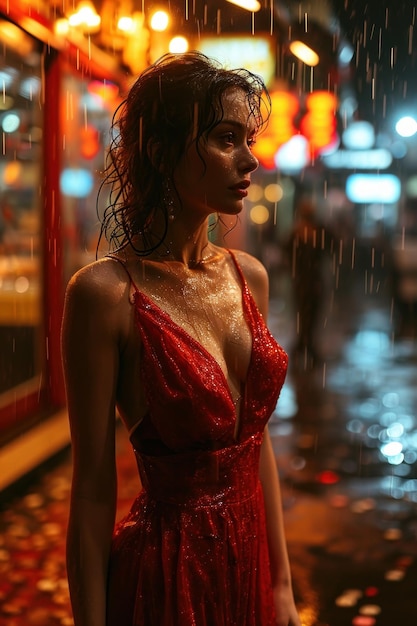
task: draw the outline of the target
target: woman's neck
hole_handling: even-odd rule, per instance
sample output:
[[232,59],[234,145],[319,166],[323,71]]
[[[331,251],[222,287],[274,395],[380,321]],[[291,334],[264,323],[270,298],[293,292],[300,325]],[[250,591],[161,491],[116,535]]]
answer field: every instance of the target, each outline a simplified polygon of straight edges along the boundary
[[208,239],[208,219],[194,227],[184,223],[180,220],[176,220],[170,223],[164,241],[159,248],[155,251],[155,255],[162,257],[166,260],[177,261],[189,267],[205,261],[213,256],[214,252],[213,248]]

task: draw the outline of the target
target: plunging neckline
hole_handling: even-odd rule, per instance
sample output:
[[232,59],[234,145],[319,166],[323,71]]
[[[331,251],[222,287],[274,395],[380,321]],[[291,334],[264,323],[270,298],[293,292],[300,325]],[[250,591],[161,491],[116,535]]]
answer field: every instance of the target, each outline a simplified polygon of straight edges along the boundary
[[134,304],[140,306],[140,297],[151,307],[158,311],[159,315],[163,317],[174,330],[190,343],[211,362],[219,374],[233,409],[235,420],[233,435],[234,440],[238,441],[241,429],[243,409],[246,408],[246,389],[252,368],[254,348],[254,343],[253,330],[248,322],[247,315],[247,305],[245,299],[248,295],[245,292],[246,285],[243,283],[241,287],[241,295],[243,316],[251,337],[251,345],[250,356],[245,378],[241,383],[240,390],[241,388],[240,396],[241,402],[238,414],[236,410],[236,406],[230,386],[225,374],[220,364],[207,348],[174,320],[170,314],[157,304],[154,300],[141,290],[133,283],[135,291],[134,296]]

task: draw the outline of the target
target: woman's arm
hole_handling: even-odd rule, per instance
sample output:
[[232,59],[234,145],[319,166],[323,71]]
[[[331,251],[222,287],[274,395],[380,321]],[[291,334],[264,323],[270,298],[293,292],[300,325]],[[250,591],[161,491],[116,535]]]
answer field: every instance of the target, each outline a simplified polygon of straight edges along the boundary
[[[264,495],[267,535],[273,588],[277,617],[277,626],[300,626],[300,621],[295,606],[292,588],[290,566],[285,535],[280,485],[277,467],[268,429],[266,427],[261,448],[260,463],[260,478]],[[267,320],[269,297],[269,284],[267,272],[261,263],[246,253],[239,253],[238,259],[252,294],[263,317]]]
[[290,566],[285,535],[280,486],[275,458],[268,430],[266,427],[261,449],[260,464],[260,478],[264,496],[267,534],[270,560],[272,583],[274,594],[277,616],[277,626],[300,626],[300,621],[295,606],[292,588]]
[[72,441],[73,473],[67,543],[67,569],[75,626],[106,626],[106,592],[108,561],[116,509],[115,428],[115,401],[118,371],[118,314],[117,295],[110,290],[114,283],[99,264],[94,264],[80,271],[72,280],[67,288],[62,329],[62,354]]

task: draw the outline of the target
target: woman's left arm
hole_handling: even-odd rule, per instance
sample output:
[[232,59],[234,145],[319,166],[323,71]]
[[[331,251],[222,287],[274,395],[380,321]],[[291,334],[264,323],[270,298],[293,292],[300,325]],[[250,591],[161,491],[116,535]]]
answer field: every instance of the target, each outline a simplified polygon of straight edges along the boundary
[[260,479],[262,485],[265,505],[266,523],[272,582],[277,618],[277,626],[300,626],[300,622],[295,605],[293,594],[289,559],[285,535],[280,485],[276,463],[268,428],[266,428],[261,448],[260,465]]
[[[295,605],[292,588],[290,566],[285,535],[281,493],[277,466],[268,429],[266,427],[261,448],[260,465],[260,478],[264,496],[267,534],[273,590],[277,617],[277,626],[302,626]],[[250,290],[263,317],[267,320],[269,297],[269,286],[268,275],[263,265],[256,259],[245,253],[237,253],[239,263],[245,276]]]

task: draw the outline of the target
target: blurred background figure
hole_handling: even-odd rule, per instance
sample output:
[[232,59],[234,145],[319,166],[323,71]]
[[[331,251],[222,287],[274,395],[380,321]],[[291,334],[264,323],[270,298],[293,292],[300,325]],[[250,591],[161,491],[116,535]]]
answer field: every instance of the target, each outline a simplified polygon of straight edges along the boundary
[[330,231],[320,220],[317,213],[317,208],[310,198],[302,196],[296,206],[294,225],[286,244],[286,248],[293,288],[294,305],[296,316],[296,341],[293,347],[295,360],[292,362],[295,366],[303,364],[305,368],[313,366],[321,360],[319,347],[316,341],[316,332],[320,315],[329,292],[328,268],[334,248],[334,239]]

